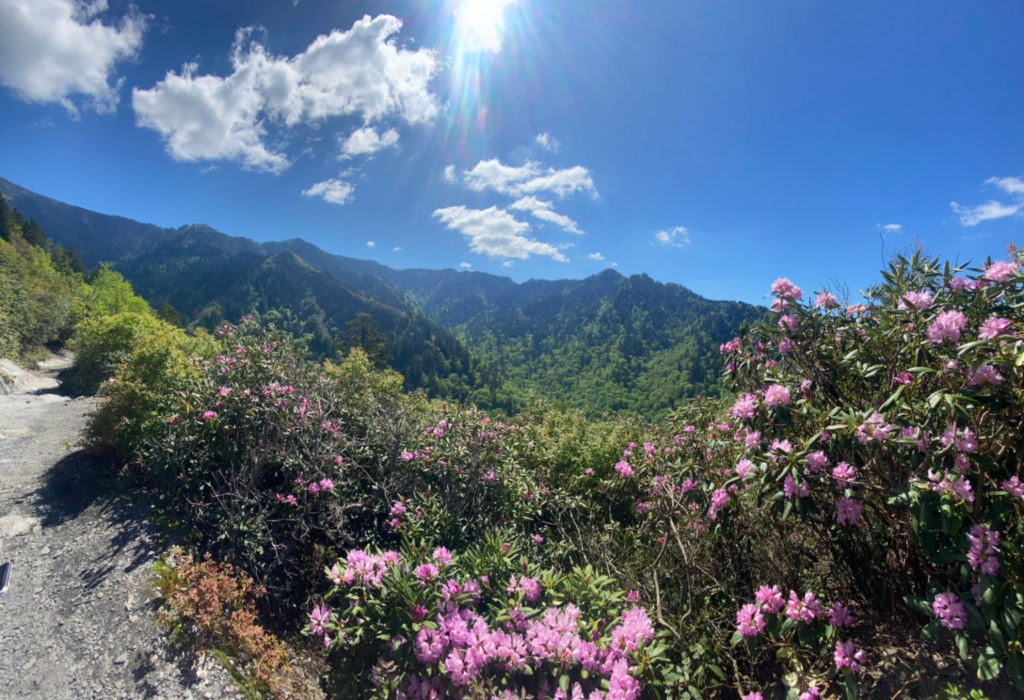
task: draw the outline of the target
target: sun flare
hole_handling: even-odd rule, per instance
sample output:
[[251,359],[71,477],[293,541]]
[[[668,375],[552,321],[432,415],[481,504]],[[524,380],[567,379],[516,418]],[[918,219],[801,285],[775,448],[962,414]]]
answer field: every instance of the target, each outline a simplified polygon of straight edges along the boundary
[[460,0],[456,10],[456,20],[463,47],[467,50],[479,50],[496,51],[500,50],[503,31],[505,26],[504,13],[506,7],[516,0]]

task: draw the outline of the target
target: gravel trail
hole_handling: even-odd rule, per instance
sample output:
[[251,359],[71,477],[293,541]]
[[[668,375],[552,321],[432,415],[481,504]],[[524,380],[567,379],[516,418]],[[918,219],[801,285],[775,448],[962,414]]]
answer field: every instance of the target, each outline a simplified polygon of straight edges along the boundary
[[57,394],[56,372],[69,363],[68,357],[57,357],[18,377],[12,395],[0,395],[0,561],[14,561],[10,591],[0,599],[0,700],[55,700],[161,698],[171,699],[242,698],[223,669],[211,659],[196,659],[168,643],[154,623],[150,568],[161,552],[154,527],[144,518],[146,509],[118,493],[95,460],[74,447],[96,401],[92,398],[70,399]]

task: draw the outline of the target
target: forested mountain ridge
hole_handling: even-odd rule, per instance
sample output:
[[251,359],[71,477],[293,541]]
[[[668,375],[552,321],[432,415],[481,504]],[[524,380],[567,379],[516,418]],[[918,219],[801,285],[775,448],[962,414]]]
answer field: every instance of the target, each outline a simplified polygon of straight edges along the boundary
[[488,273],[451,270],[395,269],[379,263],[331,254],[299,238],[263,243],[224,234],[202,224],[169,229],[95,213],[41,196],[0,178],[0,193],[26,216],[40,223],[52,241],[78,249],[87,265],[109,260],[154,307],[166,303],[180,313],[183,324],[210,328],[254,311],[303,340],[313,355],[329,358],[350,321],[367,313],[391,341],[391,364],[406,376],[407,388],[423,387],[436,396],[451,396],[511,410],[523,407],[531,394],[597,411],[635,410],[656,417],[691,395],[719,393],[717,346],[735,335],[742,324],[763,316],[767,310],[743,303],[707,300],[679,285],[660,283],[643,274],[627,278],[611,269],[582,280],[532,280],[522,283]]

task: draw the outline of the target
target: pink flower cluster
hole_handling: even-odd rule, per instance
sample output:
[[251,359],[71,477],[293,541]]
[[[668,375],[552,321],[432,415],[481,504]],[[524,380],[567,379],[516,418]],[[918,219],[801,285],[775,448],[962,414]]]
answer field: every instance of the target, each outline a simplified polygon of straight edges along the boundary
[[929,341],[935,344],[957,343],[967,323],[967,317],[961,312],[957,310],[951,310],[939,314],[935,321],[928,327],[927,334]]
[[802,299],[802,290],[787,278],[778,278],[771,286],[771,292],[779,297],[790,299],[796,301]]
[[965,629],[967,625],[966,609],[955,592],[937,594],[932,604],[932,613],[944,628],[953,631],[957,631]]
[[351,550],[347,556],[347,567],[342,571],[337,563],[330,570],[332,580],[335,585],[360,585],[370,588],[379,587],[385,573],[400,561],[401,556],[398,552],[388,551],[380,555],[370,555],[363,550]]
[[1000,536],[999,532],[980,525],[974,525],[967,536],[971,546],[968,553],[968,560],[974,570],[989,575],[994,576],[998,574],[1000,569],[999,559],[995,556],[1001,552],[999,547],[1000,541]]
[[854,641],[841,641],[836,644],[834,655],[834,663],[838,669],[848,668],[852,673],[856,674],[860,672],[865,656],[865,651],[855,649]]
[[1004,283],[1009,281],[1015,273],[1019,272],[1020,267],[1016,262],[1010,263],[1002,261],[997,261],[988,266],[985,270],[984,275],[985,279],[997,283]]

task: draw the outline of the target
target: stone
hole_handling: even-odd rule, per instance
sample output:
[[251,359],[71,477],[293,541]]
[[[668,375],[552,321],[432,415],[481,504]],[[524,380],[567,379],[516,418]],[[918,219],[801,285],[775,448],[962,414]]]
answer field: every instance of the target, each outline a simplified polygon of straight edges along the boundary
[[0,518],[0,538],[9,538],[26,535],[38,529],[41,522],[37,518],[24,516],[17,513],[11,513]]
[[127,653],[123,653],[115,659],[113,663],[120,665],[126,664],[128,661],[128,657]]

